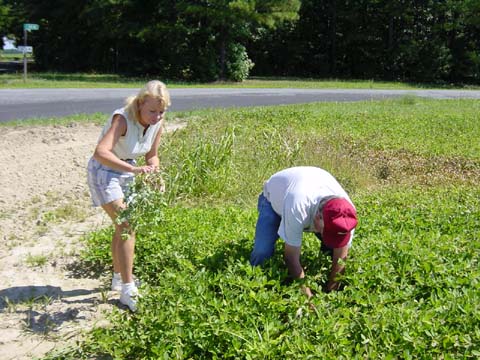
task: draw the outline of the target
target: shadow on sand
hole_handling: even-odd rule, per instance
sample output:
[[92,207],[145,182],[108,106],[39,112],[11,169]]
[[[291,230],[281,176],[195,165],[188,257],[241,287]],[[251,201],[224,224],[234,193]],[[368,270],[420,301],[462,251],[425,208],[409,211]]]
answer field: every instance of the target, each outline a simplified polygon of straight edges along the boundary
[[33,286],[18,286],[0,290],[0,313],[13,313],[21,315],[26,329],[38,334],[46,334],[59,328],[66,322],[76,321],[87,318],[93,306],[101,301],[103,296],[103,303],[116,304],[116,300],[105,298],[103,290],[98,288],[90,290],[82,289],[77,289],[65,291],[61,287],[55,286]]

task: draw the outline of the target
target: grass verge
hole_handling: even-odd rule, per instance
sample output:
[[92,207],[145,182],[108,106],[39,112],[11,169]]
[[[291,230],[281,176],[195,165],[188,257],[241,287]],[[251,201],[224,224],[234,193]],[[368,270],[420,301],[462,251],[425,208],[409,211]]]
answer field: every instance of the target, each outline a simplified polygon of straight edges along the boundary
[[[478,89],[478,86],[467,86],[451,84],[429,84],[364,80],[318,79],[253,77],[241,82],[227,82],[219,81],[207,83],[189,83],[164,79],[169,88],[194,87],[215,87],[238,88],[290,88],[323,89],[341,88],[346,89],[404,89],[408,90],[419,89],[443,89],[447,88]],[[34,72],[28,72],[27,81],[23,80],[23,73],[5,74],[0,74],[0,89],[5,88],[139,88],[152,78],[134,77],[128,77],[114,74],[64,73]]]

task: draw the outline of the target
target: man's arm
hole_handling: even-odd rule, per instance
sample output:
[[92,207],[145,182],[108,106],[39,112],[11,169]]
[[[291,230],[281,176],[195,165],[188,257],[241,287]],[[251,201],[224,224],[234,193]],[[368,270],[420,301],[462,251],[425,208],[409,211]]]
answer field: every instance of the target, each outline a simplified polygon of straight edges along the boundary
[[[303,279],[305,276],[303,268],[300,262],[301,247],[297,247],[285,244],[284,255],[284,259],[288,269],[290,276],[294,279]],[[313,295],[310,289],[306,286],[302,286],[302,291],[306,294],[308,298],[311,298]]]
[[326,291],[328,292],[338,290],[340,284],[337,279],[337,275],[342,275],[345,270],[345,266],[344,262],[346,261],[348,254],[349,246],[347,245],[341,248],[333,249],[332,266],[329,276],[327,285],[326,286]]

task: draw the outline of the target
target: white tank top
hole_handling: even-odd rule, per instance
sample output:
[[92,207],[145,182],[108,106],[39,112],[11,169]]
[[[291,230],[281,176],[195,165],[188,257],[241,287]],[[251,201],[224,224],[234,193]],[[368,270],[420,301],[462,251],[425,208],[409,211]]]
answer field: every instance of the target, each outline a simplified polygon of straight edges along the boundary
[[114,111],[104,127],[98,140],[99,142],[110,128],[112,123],[113,117],[118,114],[122,115],[126,119],[127,127],[126,135],[120,137],[112,152],[120,159],[135,159],[146,154],[150,150],[159,130],[163,124],[163,120],[154,125],[150,125],[144,136],[144,127],[137,121],[129,119],[128,115],[124,108],[122,108]]

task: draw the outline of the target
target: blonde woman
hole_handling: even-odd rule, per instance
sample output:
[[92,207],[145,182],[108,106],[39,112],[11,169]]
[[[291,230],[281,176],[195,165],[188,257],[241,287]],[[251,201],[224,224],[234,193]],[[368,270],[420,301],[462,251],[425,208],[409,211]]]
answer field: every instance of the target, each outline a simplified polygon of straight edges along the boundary
[[[114,111],[112,115],[103,128],[93,155],[88,164],[88,183],[92,200],[94,206],[101,206],[113,221],[115,228],[111,246],[114,273],[112,280],[112,290],[121,292],[120,302],[129,307],[132,311],[136,311],[138,291],[133,276],[133,266],[135,239],[135,234],[129,227],[128,223],[117,224],[116,220],[120,211],[126,207],[125,193],[136,174],[155,172],[159,167],[158,149],[163,127],[165,113],[170,103],[170,96],[165,84],[157,80],[149,81],[137,94],[127,99],[125,107]],[[144,155],[146,166],[137,166],[136,159]],[[126,239],[121,236],[125,233],[129,235]]]

